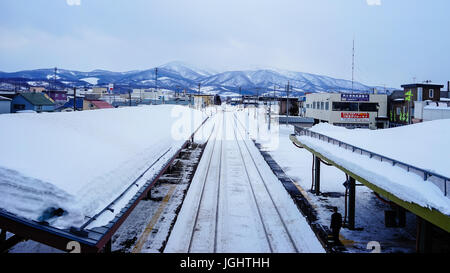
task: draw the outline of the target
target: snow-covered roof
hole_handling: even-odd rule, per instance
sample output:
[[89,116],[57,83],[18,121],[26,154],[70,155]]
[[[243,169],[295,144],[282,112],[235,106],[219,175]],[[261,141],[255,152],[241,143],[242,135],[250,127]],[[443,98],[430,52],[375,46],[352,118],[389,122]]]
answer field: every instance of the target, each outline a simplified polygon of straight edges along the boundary
[[0,101],[11,101],[12,99],[6,97],[0,96]]
[[[448,157],[450,150],[448,143],[450,136],[450,120],[438,120],[406,126],[381,130],[369,130],[361,129],[351,130],[322,123],[315,126],[310,130],[326,135],[344,142],[364,149],[446,177],[450,177],[450,169],[448,165]],[[377,186],[390,192],[405,201],[415,203],[422,206],[436,209],[447,215],[450,215],[450,199],[444,196],[442,189],[430,181],[424,181],[422,176],[409,172],[401,168],[392,166],[390,162],[382,162],[357,153],[353,153],[338,146],[310,137],[302,136],[298,138],[301,142],[342,166],[366,179]]]
[[[0,115],[0,126],[2,130],[0,137],[0,208],[23,218],[38,221],[45,211],[51,208],[62,208],[65,214],[49,221],[50,226],[60,228],[79,227],[88,219],[103,209],[118,196],[158,158],[169,149],[164,158],[149,170],[140,186],[161,169],[166,160],[174,154],[205,118],[202,112],[186,107],[167,105],[160,106],[134,107],[62,113],[48,113],[37,115]],[[103,226],[114,218],[140,188],[133,187],[114,207],[114,212],[108,211],[90,227]],[[61,157],[61,150],[70,147],[70,156]],[[189,118],[193,119],[194,126],[182,126],[191,122]]]

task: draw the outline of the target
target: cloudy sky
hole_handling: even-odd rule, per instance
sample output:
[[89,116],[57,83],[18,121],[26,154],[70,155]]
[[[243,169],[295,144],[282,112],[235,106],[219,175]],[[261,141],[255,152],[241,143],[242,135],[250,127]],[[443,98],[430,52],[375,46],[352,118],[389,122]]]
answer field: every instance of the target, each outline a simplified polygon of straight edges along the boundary
[[0,71],[10,72],[27,69],[56,67],[86,71],[101,69],[124,71],[150,68],[175,60],[221,71],[271,67],[313,73],[351,80],[352,64],[352,40],[355,39],[356,54],[355,63],[355,79],[366,84],[398,87],[406,82],[430,80],[443,84],[450,79],[450,23],[449,19],[450,1],[445,0],[203,0],[0,0]]

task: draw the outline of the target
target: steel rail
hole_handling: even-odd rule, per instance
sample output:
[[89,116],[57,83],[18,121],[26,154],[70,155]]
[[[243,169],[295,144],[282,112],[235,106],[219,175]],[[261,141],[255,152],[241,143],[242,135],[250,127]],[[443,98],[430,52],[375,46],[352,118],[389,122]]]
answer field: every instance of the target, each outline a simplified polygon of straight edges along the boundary
[[270,240],[268,234],[265,222],[264,222],[259,204],[257,201],[256,194],[255,194],[253,186],[251,182],[250,176],[248,172],[247,164],[246,163],[243,155],[242,150],[238,142],[238,140],[236,131],[237,123],[235,118],[235,120],[234,134],[236,141],[236,143],[238,146],[241,157],[243,163],[247,178],[247,180],[251,190],[253,199],[255,203],[257,209],[261,224],[262,224],[266,239],[271,253],[273,253],[273,248]]
[[[289,239],[291,242],[296,253],[300,253],[291,234],[275,202],[274,199],[267,186],[267,184],[257,165],[255,160],[246,142],[245,143],[245,138],[240,131],[240,134],[243,140],[243,142],[245,146],[260,177],[267,192],[276,211],[287,234]],[[249,136],[249,134],[245,127],[241,122],[236,116],[234,113],[234,118],[239,122],[241,126],[244,130]]]
[[[186,252],[190,253],[192,248],[193,240],[194,242],[194,235],[196,231],[196,228],[199,216],[200,209],[203,199],[204,195],[205,187],[210,169],[212,160],[212,158],[214,154],[215,147],[217,143],[217,132],[214,141],[208,161],[207,171],[206,171],[204,179],[203,178],[202,188],[199,200],[197,207],[196,215],[194,220],[194,224],[193,224],[188,247],[188,251]],[[216,124],[214,124],[214,126],[209,137],[210,138],[214,132],[215,130]],[[209,140],[208,138],[208,142],[209,144]]]

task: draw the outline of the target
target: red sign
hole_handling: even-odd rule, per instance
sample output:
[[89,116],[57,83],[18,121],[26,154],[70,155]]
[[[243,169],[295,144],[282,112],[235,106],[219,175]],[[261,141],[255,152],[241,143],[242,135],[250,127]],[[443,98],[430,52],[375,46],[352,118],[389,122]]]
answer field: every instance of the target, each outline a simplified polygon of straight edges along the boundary
[[342,112],[341,115],[341,120],[354,121],[368,121],[370,117],[370,114],[368,113],[346,113]]

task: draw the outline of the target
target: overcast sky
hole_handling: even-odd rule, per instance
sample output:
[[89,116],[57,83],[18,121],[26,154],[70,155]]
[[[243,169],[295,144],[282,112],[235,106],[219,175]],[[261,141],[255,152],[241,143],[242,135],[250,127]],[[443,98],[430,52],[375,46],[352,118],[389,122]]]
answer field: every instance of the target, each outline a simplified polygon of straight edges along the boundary
[[352,41],[355,37],[356,56],[355,61],[355,79],[365,84],[398,87],[402,84],[412,82],[414,77],[419,81],[430,80],[444,85],[450,78],[450,1],[444,0],[208,0],[0,0],[0,71],[8,72],[29,69],[57,67],[84,71],[99,69],[122,71],[151,68],[175,60],[221,71],[270,67],[312,73],[351,80],[352,70]]

